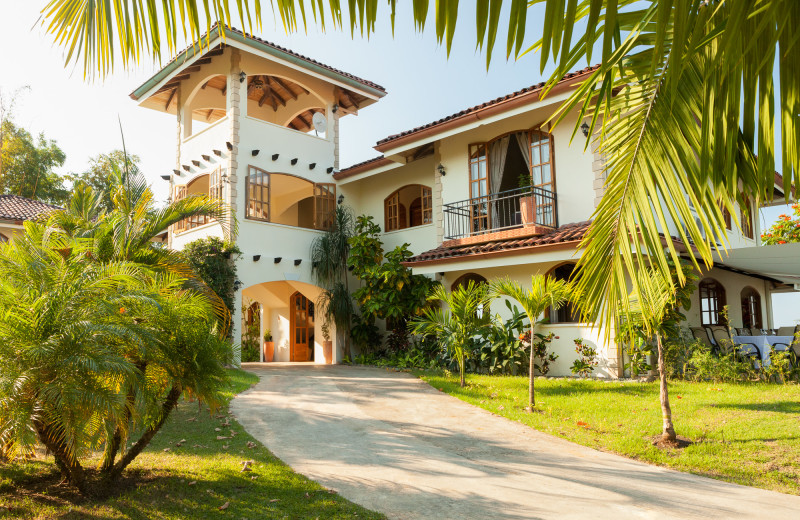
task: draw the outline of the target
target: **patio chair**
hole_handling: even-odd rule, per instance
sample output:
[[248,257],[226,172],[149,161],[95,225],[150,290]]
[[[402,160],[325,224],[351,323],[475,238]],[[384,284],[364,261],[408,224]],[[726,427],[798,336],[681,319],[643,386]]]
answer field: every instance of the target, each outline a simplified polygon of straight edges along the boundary
[[[751,336],[755,335],[751,329],[749,328],[735,328],[737,335],[742,336]],[[756,330],[758,329],[753,329]]]
[[728,331],[726,327],[712,327],[711,331],[713,339],[714,339],[720,352],[727,350],[722,348],[726,344],[731,346],[736,354],[745,358],[761,361],[761,352],[755,344],[749,343],[735,343]]
[[797,332],[800,331],[800,325],[793,327],[780,327],[777,336],[792,336],[793,338],[789,344],[781,342],[777,342],[772,345],[773,351],[788,351],[791,353],[789,361],[794,367],[800,357],[800,340],[797,335]]
[[712,352],[716,350],[715,345],[711,341],[708,334],[707,329],[703,327],[689,327],[693,338],[700,341],[703,345],[709,348]]

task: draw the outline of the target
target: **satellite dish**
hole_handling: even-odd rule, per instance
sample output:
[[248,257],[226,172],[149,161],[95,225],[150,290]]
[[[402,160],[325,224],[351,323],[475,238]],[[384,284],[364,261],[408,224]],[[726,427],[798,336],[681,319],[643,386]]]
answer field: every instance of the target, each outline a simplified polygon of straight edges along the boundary
[[318,112],[313,115],[312,121],[315,131],[319,133],[325,133],[327,126],[327,122],[325,117],[323,113]]

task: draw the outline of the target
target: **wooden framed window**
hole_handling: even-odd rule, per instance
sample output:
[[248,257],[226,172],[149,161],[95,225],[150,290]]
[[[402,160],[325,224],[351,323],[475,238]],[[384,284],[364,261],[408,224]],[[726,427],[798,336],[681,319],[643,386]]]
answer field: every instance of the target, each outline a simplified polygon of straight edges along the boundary
[[741,302],[743,327],[750,328],[762,328],[762,322],[761,299],[760,295],[756,290],[751,287],[746,287],[741,294]]
[[[530,132],[530,157],[532,186],[555,193],[555,177],[553,135],[539,129],[535,129]],[[538,196],[534,198],[536,203],[536,222],[544,223],[555,222],[553,203],[552,199]]]
[[250,166],[248,170],[248,174],[246,178],[246,218],[266,221],[270,221],[270,173],[255,167]]
[[726,295],[724,287],[717,280],[709,278],[700,282],[699,287],[700,310],[701,314],[701,322],[703,326],[725,325],[725,321],[722,312],[726,304]]
[[386,232],[432,223],[432,188],[422,185],[408,185],[397,190],[387,197],[384,202],[384,228]]
[[222,201],[223,199],[223,170],[220,166],[218,168],[211,172],[209,178],[209,198]]
[[489,186],[487,151],[487,143],[471,144],[469,150],[470,192],[470,197],[474,202],[470,208],[470,228],[472,233],[476,233],[487,230],[489,226],[489,206],[488,202]]
[[331,228],[333,224],[334,215],[336,200],[336,188],[335,184],[329,183],[320,183],[314,185],[314,228],[320,230],[327,230]]
[[745,237],[750,239],[754,239],[754,229],[753,220],[752,205],[749,199],[745,199],[744,203],[740,206],[741,212],[741,218],[742,232]]
[[[187,190],[187,186],[184,185],[180,186],[175,186],[174,191],[174,201],[182,200],[186,198]],[[173,229],[173,233],[179,233],[185,231],[187,228],[187,223],[186,218],[174,224]]]

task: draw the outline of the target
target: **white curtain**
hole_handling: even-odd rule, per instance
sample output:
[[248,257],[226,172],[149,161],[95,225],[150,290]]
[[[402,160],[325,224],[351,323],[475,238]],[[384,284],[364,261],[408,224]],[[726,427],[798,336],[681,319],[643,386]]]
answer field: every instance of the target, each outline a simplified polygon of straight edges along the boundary
[[530,140],[528,132],[521,132],[514,134],[517,140],[518,145],[527,167],[529,172],[531,167],[530,156]]
[[[492,142],[489,151],[489,194],[495,194],[499,192],[502,182],[505,165],[508,152],[508,147],[510,140],[510,134],[503,137]],[[495,201],[490,204],[490,225],[493,230],[501,227],[501,208],[499,203]]]

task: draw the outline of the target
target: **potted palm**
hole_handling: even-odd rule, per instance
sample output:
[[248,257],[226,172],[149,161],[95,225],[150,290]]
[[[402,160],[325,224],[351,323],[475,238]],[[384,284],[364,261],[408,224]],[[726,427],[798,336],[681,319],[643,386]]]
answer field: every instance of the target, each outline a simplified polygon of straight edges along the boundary
[[264,351],[264,362],[272,362],[274,354],[274,344],[272,335],[270,329],[266,329],[263,339],[264,343],[263,345]]
[[330,323],[326,322],[321,326],[323,338],[323,353],[325,361],[325,364],[332,364],[332,341],[330,337],[329,324]]
[[521,220],[523,227],[530,227],[535,225],[535,204],[532,187],[532,179],[530,173],[524,173],[519,176],[520,199],[519,200]]

